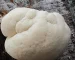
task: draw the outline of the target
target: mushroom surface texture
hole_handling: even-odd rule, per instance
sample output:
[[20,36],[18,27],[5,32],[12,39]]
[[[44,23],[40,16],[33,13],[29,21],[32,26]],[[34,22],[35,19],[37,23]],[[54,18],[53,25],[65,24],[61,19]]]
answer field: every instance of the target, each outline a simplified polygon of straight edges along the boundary
[[3,17],[1,24],[1,30],[4,36],[8,37],[7,38],[5,42],[5,49],[8,54],[14,58],[18,60],[55,60],[63,51],[67,46],[70,39],[71,33],[70,28],[69,28],[61,14],[55,12],[51,13],[49,13],[45,11],[41,11],[33,9],[23,7],[21,8],[16,8],[9,12],[8,14]]

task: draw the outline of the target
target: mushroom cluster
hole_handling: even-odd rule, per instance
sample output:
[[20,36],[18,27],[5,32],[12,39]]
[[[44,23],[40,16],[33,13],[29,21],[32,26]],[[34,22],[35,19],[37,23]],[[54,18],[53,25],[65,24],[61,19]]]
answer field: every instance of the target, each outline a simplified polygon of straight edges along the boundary
[[16,8],[11,11],[6,15],[3,18],[1,24],[1,28],[3,35],[7,37],[6,41],[5,42],[5,48],[7,53],[14,58],[18,60],[53,60],[60,55],[68,44],[68,43],[70,39],[71,32],[70,29],[66,23],[64,19],[60,14],[55,12],[51,13],[49,13],[45,11],[41,11],[33,9],[23,7],[21,8]]

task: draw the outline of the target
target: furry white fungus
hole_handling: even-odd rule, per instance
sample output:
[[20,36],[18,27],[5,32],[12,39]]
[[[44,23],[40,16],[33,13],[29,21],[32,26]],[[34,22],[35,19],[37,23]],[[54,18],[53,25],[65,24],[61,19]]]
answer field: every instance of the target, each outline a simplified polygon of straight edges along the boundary
[[11,11],[5,16],[4,17],[2,20],[1,24],[1,28],[3,35],[7,37],[6,41],[5,42],[5,48],[7,53],[14,58],[20,60],[53,60],[61,54],[59,53],[63,53],[62,52],[68,44],[68,42],[70,39],[71,32],[70,29],[66,23],[64,19],[60,14],[55,12],[51,13],[49,13],[45,11],[39,11],[34,9],[26,8],[15,8],[15,9]]

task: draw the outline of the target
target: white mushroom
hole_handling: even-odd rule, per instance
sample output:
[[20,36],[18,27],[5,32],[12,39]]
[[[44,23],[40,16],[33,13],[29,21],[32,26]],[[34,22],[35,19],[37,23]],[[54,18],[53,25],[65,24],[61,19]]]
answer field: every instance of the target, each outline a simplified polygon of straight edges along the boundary
[[70,39],[71,32],[70,29],[66,23],[64,19],[60,14],[55,12],[53,13],[49,13],[45,11],[39,11],[34,9],[24,8],[17,8],[11,11],[2,19],[1,28],[2,32],[7,38],[5,42],[5,48],[8,54],[14,58],[20,60],[53,60],[60,55],[65,48],[68,44],[68,42]]

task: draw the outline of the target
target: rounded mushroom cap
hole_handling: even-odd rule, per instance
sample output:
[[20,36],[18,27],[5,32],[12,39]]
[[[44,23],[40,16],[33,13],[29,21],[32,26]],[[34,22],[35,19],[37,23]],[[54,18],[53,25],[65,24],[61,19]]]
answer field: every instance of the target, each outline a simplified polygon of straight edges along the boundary
[[60,14],[55,12],[51,13],[49,13],[45,11],[39,11],[34,9],[24,8],[17,8],[11,11],[2,19],[1,28],[2,32],[7,38],[5,42],[5,48],[8,54],[14,58],[20,60],[52,60],[59,56],[60,53],[64,50],[67,45],[70,38],[71,33],[70,29],[66,23],[64,19]]

